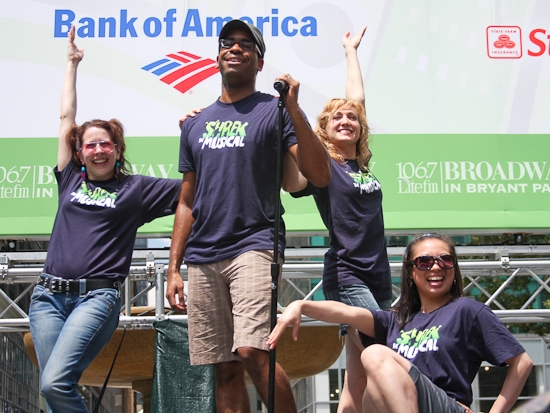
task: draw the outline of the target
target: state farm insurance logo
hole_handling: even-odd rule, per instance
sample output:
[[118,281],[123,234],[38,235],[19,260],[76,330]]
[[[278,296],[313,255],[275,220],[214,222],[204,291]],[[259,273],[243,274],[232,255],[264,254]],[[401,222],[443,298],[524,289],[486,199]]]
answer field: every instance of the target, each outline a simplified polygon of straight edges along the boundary
[[521,27],[516,26],[489,26],[486,31],[487,35],[487,53],[490,58],[514,59],[518,59],[522,57]]

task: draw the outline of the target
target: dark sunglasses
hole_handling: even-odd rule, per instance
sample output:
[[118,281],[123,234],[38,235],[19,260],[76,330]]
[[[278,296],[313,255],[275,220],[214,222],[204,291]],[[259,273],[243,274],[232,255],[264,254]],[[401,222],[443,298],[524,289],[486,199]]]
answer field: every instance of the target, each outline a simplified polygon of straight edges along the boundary
[[422,270],[430,270],[437,260],[437,262],[440,268],[445,269],[449,269],[453,268],[456,264],[455,257],[449,254],[443,254],[437,257],[431,256],[420,256],[411,261],[407,262],[407,264],[414,265],[417,269]]
[[220,39],[219,42],[221,48],[224,49],[228,49],[232,48],[235,44],[238,44],[240,48],[244,51],[249,51],[247,52],[253,51],[256,49],[257,52],[261,55],[260,51],[256,43],[253,42],[245,39],[238,41],[237,41],[233,39]]
[[81,149],[85,152],[89,153],[96,152],[97,150],[97,146],[101,147],[102,151],[106,153],[112,153],[117,145],[110,141],[106,141],[102,140],[101,141],[97,141],[89,142],[83,144]]

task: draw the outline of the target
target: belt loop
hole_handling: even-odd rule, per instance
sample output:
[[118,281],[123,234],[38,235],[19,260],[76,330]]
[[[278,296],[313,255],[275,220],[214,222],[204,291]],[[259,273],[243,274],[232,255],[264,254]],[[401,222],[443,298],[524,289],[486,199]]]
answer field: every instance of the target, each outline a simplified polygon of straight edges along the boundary
[[40,281],[40,278],[43,282],[43,285],[46,289],[51,290],[51,288],[52,276],[48,274],[44,273],[42,273],[39,278]]
[[86,279],[79,279],[79,295],[82,296],[86,294]]

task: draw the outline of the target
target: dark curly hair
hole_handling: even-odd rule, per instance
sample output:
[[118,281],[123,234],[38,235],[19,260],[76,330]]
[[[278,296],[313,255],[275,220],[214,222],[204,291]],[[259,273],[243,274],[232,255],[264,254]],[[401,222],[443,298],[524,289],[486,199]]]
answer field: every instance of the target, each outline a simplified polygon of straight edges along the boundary
[[80,126],[74,125],[67,131],[68,143],[72,153],[72,161],[80,166],[81,162],[78,154],[81,150],[83,134],[90,128],[95,127],[100,128],[106,131],[110,137],[111,141],[117,145],[117,150],[120,155],[119,161],[120,165],[119,172],[115,171],[115,178],[119,179],[123,176],[131,175],[131,167],[129,161],[126,159],[125,154],[126,147],[124,139],[124,128],[120,121],[116,119],[112,119],[108,121],[97,119],[95,119],[84,123]]

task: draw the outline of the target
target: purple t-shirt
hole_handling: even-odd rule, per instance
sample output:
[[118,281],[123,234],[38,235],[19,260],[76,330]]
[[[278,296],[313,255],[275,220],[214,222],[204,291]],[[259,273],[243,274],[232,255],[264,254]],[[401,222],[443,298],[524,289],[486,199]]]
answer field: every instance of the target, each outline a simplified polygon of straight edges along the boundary
[[371,311],[375,320],[375,328],[376,342],[388,346],[411,362],[436,385],[442,389],[451,397],[469,406],[472,401],[471,384],[482,362],[486,361],[496,366],[503,366],[507,360],[525,351],[521,345],[486,304],[467,298],[458,298],[430,313],[416,313],[403,330],[398,327],[395,311]]
[[156,218],[174,213],[176,208],[181,187],[181,180],[156,178],[139,175],[126,176],[120,180],[112,179],[105,181],[86,181],[86,188],[83,188],[79,168],[71,161],[61,172],[55,170],[59,191],[59,205],[51,237],[44,269],[45,273],[68,279],[95,278],[111,278],[123,281],[127,275],[130,267],[137,229],[142,225]]
[[332,178],[327,187],[319,188],[308,182],[306,189],[291,195],[295,197],[313,195],[316,204],[323,221],[329,232],[330,246],[324,258],[323,291],[329,291],[343,286],[355,284],[367,284],[377,301],[391,299],[391,276],[385,240],[382,207],[382,193],[380,183],[370,171],[361,171],[356,160],[349,160],[343,165],[332,159]]
[[[179,171],[184,173],[190,171],[196,172],[195,196],[192,213],[195,220],[187,244],[184,258],[186,262],[198,264],[211,263],[233,258],[249,250],[273,249],[275,205],[278,188],[276,176],[276,152],[278,124],[277,98],[267,94],[257,92],[231,105],[217,101],[192,118],[183,123],[181,138]],[[288,114],[285,109],[282,139],[283,157],[289,147],[298,142]],[[283,254],[285,244],[283,219],[280,219],[279,250]]]

